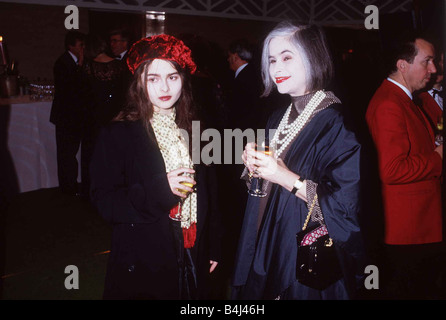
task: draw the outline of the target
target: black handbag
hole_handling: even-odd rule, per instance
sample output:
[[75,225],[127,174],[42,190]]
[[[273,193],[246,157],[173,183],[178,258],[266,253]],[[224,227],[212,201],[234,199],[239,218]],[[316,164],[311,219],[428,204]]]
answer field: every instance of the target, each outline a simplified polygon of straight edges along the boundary
[[317,200],[317,194],[314,198],[304,225],[301,231],[296,234],[297,246],[296,273],[297,280],[304,285],[316,289],[323,290],[343,277],[334,245],[332,240],[329,236],[325,224],[318,223],[308,228],[307,227],[308,223]]

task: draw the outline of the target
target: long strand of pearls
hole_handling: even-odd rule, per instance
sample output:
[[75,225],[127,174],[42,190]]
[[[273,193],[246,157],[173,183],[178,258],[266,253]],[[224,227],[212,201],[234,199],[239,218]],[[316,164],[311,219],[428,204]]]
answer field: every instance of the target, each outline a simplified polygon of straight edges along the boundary
[[[272,143],[279,146],[276,152],[276,156],[279,157],[280,155],[286,148],[295,137],[302,129],[307,122],[309,118],[318,105],[322,102],[326,95],[322,90],[318,90],[313,96],[305,107],[304,110],[292,123],[288,124],[289,118],[291,111],[292,103],[288,108],[281,121],[278,127],[272,140]],[[284,135],[283,139],[279,139],[280,135]]]

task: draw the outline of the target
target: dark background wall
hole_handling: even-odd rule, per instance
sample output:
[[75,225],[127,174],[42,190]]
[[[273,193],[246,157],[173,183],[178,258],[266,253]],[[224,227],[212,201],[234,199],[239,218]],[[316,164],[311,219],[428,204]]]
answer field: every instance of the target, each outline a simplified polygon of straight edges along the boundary
[[[443,9],[444,1],[438,0],[414,1],[414,10],[410,12],[402,12],[380,16],[380,30],[366,30],[364,26],[348,27],[326,27],[327,37],[330,43],[336,68],[336,80],[333,87],[335,91],[349,107],[354,118],[362,120],[369,99],[385,75],[381,71],[380,66],[382,58],[381,53],[383,44],[392,35],[406,29],[415,28],[428,30],[435,36],[442,39]],[[6,3],[0,3],[0,34],[3,38],[9,59],[17,62],[20,75],[32,82],[39,78],[52,82],[52,68],[56,59],[64,50],[63,44],[66,31],[64,21],[67,16],[64,12],[64,6],[52,6]],[[276,22],[171,14],[166,14],[164,25],[164,32],[181,38],[194,47],[193,54],[199,65],[207,67],[216,79],[224,84],[232,75],[226,60],[226,51],[230,42],[237,38],[247,38],[260,49],[263,39]],[[146,30],[145,13],[136,13],[109,11],[79,7],[80,31],[87,33],[107,34],[110,29],[125,26],[131,30],[135,40],[145,36]]]
[[[18,67],[21,75],[25,76],[30,80],[41,78],[52,79],[52,71],[53,65],[58,56],[64,51],[64,37],[67,30],[64,28],[64,22],[67,15],[64,12],[64,7],[59,7],[35,5],[0,3],[0,36],[3,36],[3,40],[10,60],[14,60],[19,63]],[[79,8],[80,25],[80,31],[84,32],[88,32],[88,10]]]
[[[31,80],[38,78],[52,80],[52,68],[56,59],[64,50],[63,44],[64,36],[67,31],[64,26],[65,19],[68,15],[64,13],[64,6],[51,6],[5,3],[0,3],[0,34],[3,38],[10,60],[18,61],[20,74]],[[171,14],[167,14],[165,22],[165,32],[177,36],[181,34],[193,34],[213,43],[222,48],[226,48],[230,41],[237,37],[245,37],[250,38],[254,41],[260,41],[274,23],[245,20],[203,17],[199,16],[187,16]],[[136,39],[144,36],[144,14],[93,10],[79,7],[80,31],[87,33],[91,32],[105,34],[108,30],[125,25],[129,26]]]
[[[443,9],[444,1],[439,0],[413,1],[415,11],[380,15],[380,30],[366,30],[364,26],[358,25],[354,27],[326,27],[327,37],[330,43],[336,68],[336,80],[333,87],[335,91],[349,107],[353,117],[362,121],[369,99],[385,75],[381,71],[380,66],[382,58],[381,53],[383,43],[392,35],[406,29],[415,28],[428,30],[435,36],[442,39]],[[0,3],[0,35],[3,36],[9,59],[17,62],[20,75],[32,82],[39,78],[52,82],[52,70],[54,62],[63,51],[64,36],[67,31],[64,26],[64,21],[67,16],[64,12],[64,6],[52,6],[6,3]],[[171,14],[166,14],[164,25],[164,32],[179,37],[194,46],[193,54],[199,65],[206,66],[217,80],[224,84],[232,75],[226,60],[226,51],[230,42],[237,38],[247,38],[260,48],[264,37],[276,22]],[[145,13],[136,13],[109,11],[79,7],[80,32],[105,34],[112,28],[127,26],[133,33],[135,40],[146,35]]]

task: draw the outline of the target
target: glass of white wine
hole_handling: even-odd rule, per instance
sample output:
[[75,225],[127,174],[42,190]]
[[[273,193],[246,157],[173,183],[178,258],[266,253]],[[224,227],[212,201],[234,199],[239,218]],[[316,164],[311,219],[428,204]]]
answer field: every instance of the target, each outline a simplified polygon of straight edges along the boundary
[[[188,188],[193,188],[194,186],[194,184],[190,182],[186,181],[181,181],[180,183],[185,186],[190,187]],[[193,179],[194,179],[194,174],[192,173],[185,173],[181,176],[189,177]],[[182,189],[178,189],[179,192],[183,194],[187,195],[192,192]]]
[[[252,181],[250,189],[248,190],[248,194],[252,196],[259,197],[264,197],[268,194],[263,190],[263,185],[264,181],[262,178],[258,177],[257,178],[253,178]],[[266,155],[270,156],[274,156],[276,150],[275,143],[272,141],[267,140],[269,139],[265,139],[260,145],[258,144],[255,145],[255,150],[259,152],[263,152]]]
[[[182,207],[184,202],[187,197],[186,198],[182,198],[179,200],[178,211],[176,215],[174,217],[170,216],[172,220],[179,221],[185,221],[186,218],[185,215],[182,215]],[[193,168],[194,166],[190,163],[181,163],[178,168],[188,168],[195,169]],[[194,189],[194,184],[188,181],[181,181],[180,184]],[[179,192],[185,195],[189,195],[191,193],[195,192],[195,190],[191,192],[183,189],[177,189]],[[189,177],[193,179],[194,179],[196,174],[187,172],[182,174],[182,176]]]
[[436,128],[437,133],[436,136],[435,141],[436,145],[444,144],[443,143],[443,135],[444,131],[443,124],[443,118],[444,117],[440,116],[437,121]]

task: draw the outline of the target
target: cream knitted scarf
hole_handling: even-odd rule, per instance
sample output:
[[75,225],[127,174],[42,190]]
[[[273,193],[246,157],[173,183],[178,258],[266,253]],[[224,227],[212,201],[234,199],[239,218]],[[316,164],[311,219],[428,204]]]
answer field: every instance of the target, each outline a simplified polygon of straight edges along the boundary
[[[163,114],[154,112],[151,122],[156,138],[159,147],[165,163],[166,173],[181,167],[193,168],[193,163],[189,153],[189,149],[183,136],[175,121],[176,113],[174,108],[171,114]],[[189,229],[191,225],[197,223],[197,194],[194,192],[188,195],[181,205],[181,227],[184,229]]]

